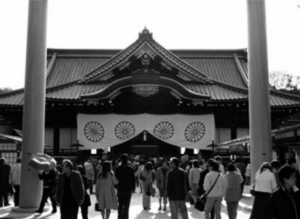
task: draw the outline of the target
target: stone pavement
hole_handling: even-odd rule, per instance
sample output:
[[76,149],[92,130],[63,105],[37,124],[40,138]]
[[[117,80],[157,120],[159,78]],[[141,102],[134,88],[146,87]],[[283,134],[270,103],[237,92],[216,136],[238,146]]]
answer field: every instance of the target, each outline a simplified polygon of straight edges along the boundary
[[[158,211],[158,199],[155,197],[151,198],[151,210],[147,211],[143,210],[142,205],[142,195],[137,188],[137,192],[133,194],[131,201],[130,212],[130,219],[167,219],[171,217],[170,211],[168,207],[166,212]],[[52,209],[50,205],[46,205],[45,210],[42,214],[32,213],[21,213],[11,212],[13,203],[11,200],[11,206],[2,208],[0,208],[0,218],[5,219],[60,219],[60,215],[59,211],[55,214],[51,214]],[[249,219],[250,215],[250,212],[246,211],[244,207],[251,205],[251,199],[249,193],[249,186],[246,186],[244,195],[243,199],[239,203],[238,215],[237,219]],[[200,219],[204,218],[203,212],[197,211],[194,207],[187,203],[188,211],[190,219]],[[90,206],[89,211],[89,219],[101,219],[100,212],[94,212],[95,195],[91,195],[92,206]],[[226,203],[224,200],[222,203],[222,218],[228,218],[226,208]],[[113,219],[117,219],[117,210],[112,210],[110,218]],[[78,219],[82,219],[80,209],[79,211]]]

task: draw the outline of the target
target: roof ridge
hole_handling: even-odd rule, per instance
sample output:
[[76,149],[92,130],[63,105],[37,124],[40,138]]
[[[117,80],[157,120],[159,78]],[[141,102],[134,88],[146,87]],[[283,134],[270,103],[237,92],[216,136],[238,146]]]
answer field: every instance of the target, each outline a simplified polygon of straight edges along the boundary
[[192,66],[188,63],[183,60],[180,60],[182,59],[171,51],[166,49],[154,40],[152,42],[157,46],[161,48],[158,49],[157,47],[156,50],[157,48],[159,52],[159,49],[163,50],[163,52],[172,56],[173,56],[172,58],[177,60],[177,61],[182,63],[190,68],[194,71],[198,73],[201,73],[199,74],[203,77],[199,77],[199,75],[194,75],[193,72],[190,72],[194,77],[199,78],[203,80],[203,78],[206,82],[210,82],[211,78],[209,77],[204,73],[203,73],[199,70]]
[[288,93],[282,91],[270,89],[270,93],[272,93],[276,95],[277,94],[279,96],[288,97],[286,98],[290,97],[291,99],[295,99],[300,100],[300,95]]
[[126,58],[133,54],[145,43],[146,43],[153,49],[163,58],[167,60],[172,63],[175,67],[184,72],[187,72],[188,74],[196,79],[204,81],[209,83],[212,79],[206,75],[206,74],[195,68],[183,60],[178,56],[169,50],[166,49],[155,41],[152,37],[152,33],[145,29],[139,34],[139,38],[136,41],[126,48],[110,58],[104,63],[88,73],[80,79],[78,79],[78,82],[81,83],[91,80],[112,70],[115,66],[120,64],[127,60]]

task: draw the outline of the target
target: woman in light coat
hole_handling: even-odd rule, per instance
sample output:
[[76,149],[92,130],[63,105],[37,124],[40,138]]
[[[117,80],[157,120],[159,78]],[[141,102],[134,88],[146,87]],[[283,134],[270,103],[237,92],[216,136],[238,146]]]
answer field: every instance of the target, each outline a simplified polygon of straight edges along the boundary
[[149,188],[151,188],[155,178],[155,174],[153,170],[153,166],[151,162],[147,162],[144,168],[140,174],[140,179],[142,182],[142,186],[143,202],[142,202],[144,210],[149,210],[151,205],[150,198],[151,194],[147,194],[149,190]]
[[237,217],[238,204],[242,194],[241,193],[241,187],[240,185],[242,184],[243,180],[242,176],[237,172],[236,173],[236,168],[234,164],[230,163],[227,166],[227,172],[224,176],[225,181],[226,185],[226,190],[225,199],[227,207],[227,211],[229,219],[236,219]]
[[109,219],[111,211],[111,209],[117,209],[117,202],[115,189],[115,185],[119,184],[117,179],[116,179],[115,175],[111,169],[111,164],[109,161],[105,161],[102,167],[102,171],[98,174],[96,184],[96,197],[98,201],[99,209],[101,210],[101,214],[103,219]]
[[[159,191],[159,209],[157,210],[161,210],[166,211],[167,199],[167,176],[169,172],[168,161],[165,159],[164,158],[161,164],[161,167],[158,168],[156,172],[156,184],[157,188]],[[161,203],[163,198],[163,200],[164,206],[162,210]]]
[[250,219],[262,219],[265,217],[263,217],[267,204],[268,201],[272,193],[274,192],[277,187],[275,176],[272,172],[270,164],[268,162],[264,162],[261,166],[259,170],[256,174],[254,183],[255,185],[254,190],[255,188],[255,197],[253,207],[251,214]]
[[198,194],[199,184],[200,178],[200,174],[202,171],[199,166],[199,164],[198,160],[193,160],[192,165],[192,167],[189,173],[189,182],[191,190],[191,193],[194,203],[196,203]]

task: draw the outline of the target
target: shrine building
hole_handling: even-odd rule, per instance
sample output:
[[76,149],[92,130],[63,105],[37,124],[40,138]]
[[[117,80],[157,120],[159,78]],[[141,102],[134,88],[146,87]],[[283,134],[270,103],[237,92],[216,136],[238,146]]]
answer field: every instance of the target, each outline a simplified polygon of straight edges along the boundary
[[[168,50],[154,40],[152,33],[145,28],[139,35],[137,40],[123,50],[109,50],[48,49],[47,58],[45,129],[45,152],[56,157],[63,156],[71,156],[77,153],[78,148],[86,157],[102,149],[109,150],[116,154],[124,152],[136,154],[175,154],[180,153],[180,148],[195,149],[205,152],[212,149],[208,146],[249,135],[248,89],[249,83],[247,56],[247,49],[219,50]],[[24,89],[18,89],[0,95],[0,117],[0,134],[9,135],[21,135],[24,98]],[[270,88],[270,98],[272,129],[276,129],[282,126],[282,122],[288,117],[299,114],[300,100],[299,96],[276,91]],[[8,149],[1,148],[0,140],[0,153]]]

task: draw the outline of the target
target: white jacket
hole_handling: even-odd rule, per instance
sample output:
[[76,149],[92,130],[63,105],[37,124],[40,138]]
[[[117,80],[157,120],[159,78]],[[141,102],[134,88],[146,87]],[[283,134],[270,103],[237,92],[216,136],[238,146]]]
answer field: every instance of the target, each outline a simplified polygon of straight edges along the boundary
[[14,185],[20,185],[21,177],[21,163],[17,163],[16,165],[11,168],[10,177],[10,183]]
[[275,176],[270,170],[266,169],[261,173],[257,172],[256,174],[255,181],[255,191],[269,193],[273,193],[277,187],[276,179]]
[[218,176],[219,173],[220,175],[218,179],[218,180],[213,188],[208,195],[208,197],[222,197],[225,195],[226,189],[226,185],[225,180],[223,175],[218,172],[214,171],[210,171],[205,177],[204,182],[204,190],[207,192],[212,186],[216,180]]

